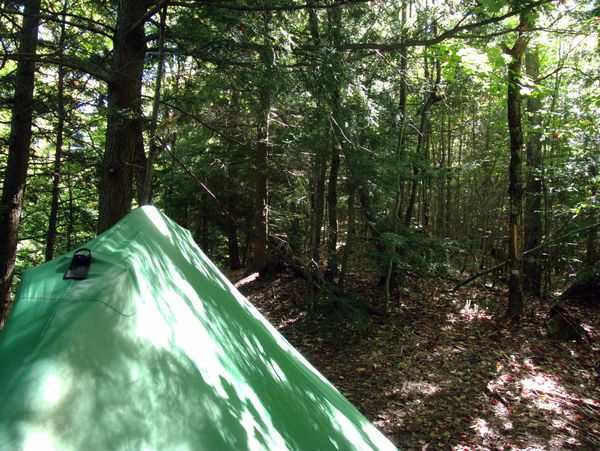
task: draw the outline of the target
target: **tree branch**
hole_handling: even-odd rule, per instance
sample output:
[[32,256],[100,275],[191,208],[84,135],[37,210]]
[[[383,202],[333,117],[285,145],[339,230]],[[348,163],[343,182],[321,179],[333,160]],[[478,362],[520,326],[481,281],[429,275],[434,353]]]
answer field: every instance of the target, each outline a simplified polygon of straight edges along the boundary
[[[574,230],[558,237],[552,237],[539,244],[539,245],[524,252],[523,251],[523,255],[527,255],[540,249],[544,248],[560,239],[563,239],[574,234],[594,228],[600,226],[600,222],[580,228]],[[506,260],[501,263],[493,267],[483,270],[460,283],[451,289],[452,292],[478,278],[493,271],[501,268],[508,264],[510,260]]]
[[197,6],[206,6],[214,8],[236,11],[256,12],[279,11],[295,11],[307,9],[325,9],[334,8],[346,5],[369,3],[378,1],[376,0],[338,0],[330,4],[314,1],[301,4],[293,4],[293,3],[274,5],[244,6],[236,5],[228,1],[200,0],[198,1],[171,1],[168,5],[188,7]]
[[[339,50],[367,50],[394,51],[408,47],[417,47],[430,46],[441,42],[447,39],[458,37],[459,33],[471,30],[487,25],[499,22],[550,2],[553,0],[538,0],[518,9],[512,10],[502,15],[462,25],[463,23],[470,14],[465,15],[457,22],[455,26],[431,38],[415,38],[397,42],[389,43],[342,43],[332,47]],[[300,49],[315,50],[316,46],[304,46]]]
[[72,58],[37,55],[33,56],[29,54],[15,53],[9,53],[5,55],[7,59],[15,61],[32,61],[39,63],[55,65],[59,66],[61,65],[68,68],[86,73],[101,81],[108,83],[109,81],[109,74],[99,66],[93,67],[86,61]]

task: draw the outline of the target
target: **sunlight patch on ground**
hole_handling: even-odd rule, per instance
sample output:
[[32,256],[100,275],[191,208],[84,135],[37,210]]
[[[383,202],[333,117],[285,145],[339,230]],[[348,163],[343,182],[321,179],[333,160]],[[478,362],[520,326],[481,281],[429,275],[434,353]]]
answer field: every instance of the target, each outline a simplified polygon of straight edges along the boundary
[[510,413],[507,407],[503,403],[499,403],[494,406],[495,416],[501,420],[502,422],[503,429],[506,431],[513,429],[513,424],[509,417]]
[[467,300],[460,312],[460,314],[464,320],[468,321],[479,320],[491,320],[492,316],[477,304],[473,304],[471,300]]
[[567,394],[563,387],[556,383],[553,379],[546,375],[542,374],[538,374],[525,378],[520,381],[522,389],[523,396],[529,398],[537,408],[547,410],[560,410],[560,404],[555,396],[567,397]]
[[298,315],[297,317],[291,318],[285,318],[280,321],[276,326],[276,329],[279,330],[283,329],[297,322],[303,315]]
[[440,390],[439,386],[426,382],[404,382],[401,387],[393,390],[393,394],[400,393],[404,393],[410,395],[423,395],[430,396],[436,393]]
[[461,302],[453,301],[460,309],[458,313],[448,313],[446,317],[446,324],[441,330],[452,330],[454,325],[458,323],[468,323],[476,320],[483,321],[491,320],[494,317],[486,311],[486,309],[468,298],[465,303]]
[[471,427],[480,437],[493,437],[497,436],[496,432],[490,427],[485,419],[479,418],[474,421]]
[[237,288],[239,288],[245,285],[254,281],[259,277],[259,273],[255,272],[244,278],[240,280],[236,283],[233,285]]

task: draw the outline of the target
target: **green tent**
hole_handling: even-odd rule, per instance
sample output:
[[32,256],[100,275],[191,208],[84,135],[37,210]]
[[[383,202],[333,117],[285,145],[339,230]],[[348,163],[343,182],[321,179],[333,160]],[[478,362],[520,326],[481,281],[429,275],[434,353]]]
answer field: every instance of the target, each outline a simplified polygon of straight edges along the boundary
[[62,280],[74,254],[68,254],[25,272],[12,312],[0,337],[0,449],[64,450],[161,449],[225,450],[264,449],[395,449],[393,445],[283,338],[217,269],[195,244],[190,233],[150,206],[135,210],[109,230],[85,245],[94,255],[86,280]]

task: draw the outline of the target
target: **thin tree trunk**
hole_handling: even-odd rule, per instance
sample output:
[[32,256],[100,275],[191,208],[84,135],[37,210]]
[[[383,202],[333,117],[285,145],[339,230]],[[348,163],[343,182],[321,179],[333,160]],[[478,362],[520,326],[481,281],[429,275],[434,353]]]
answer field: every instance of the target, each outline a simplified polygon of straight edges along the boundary
[[[530,132],[528,137],[526,158],[527,166],[526,186],[525,193],[524,250],[534,249],[539,245],[542,239],[542,215],[541,208],[542,188],[540,171],[542,162],[541,157],[540,129],[541,122],[539,114],[541,107],[541,99],[535,95],[531,95],[527,101],[527,112]],[[535,296],[539,296],[541,291],[542,272],[541,259],[541,252],[534,252],[529,254],[524,261],[523,272],[523,287],[525,291]],[[536,80],[539,76],[539,63],[538,48],[529,51],[526,55],[526,66],[527,76],[532,80]]]
[[[401,193],[402,189],[401,164],[405,156],[407,91],[407,48],[403,47],[400,51],[400,75],[399,104],[398,113],[400,117],[400,125],[398,129],[398,133],[396,151],[396,187],[395,199],[392,218],[393,226],[393,234],[398,234],[401,220],[399,216],[401,211],[402,199]],[[393,287],[394,274],[396,271],[396,264],[395,260],[396,248],[388,251],[390,253],[387,268],[384,285],[385,287],[385,302],[384,309],[387,311],[391,298]],[[401,15],[402,19],[401,26],[403,39],[406,34],[405,30],[406,22],[407,9],[405,0],[403,2]]]
[[[324,203],[325,183],[327,167],[325,149],[321,142],[316,143],[312,182],[313,186],[312,195],[312,211],[310,235],[310,256],[316,267],[319,265],[321,256],[321,232],[323,224],[324,212]],[[319,30],[318,18],[315,10],[311,8],[309,11],[309,23],[313,44],[319,46],[321,41]],[[317,109],[320,110],[323,108],[320,101],[321,93],[315,88],[315,96],[317,99]]]
[[[553,160],[558,152],[557,146],[558,142],[554,137],[550,142],[550,145],[545,144],[542,156],[544,211],[544,235],[546,239],[552,234],[553,224],[553,217],[552,213],[553,207],[553,196],[549,192],[549,186],[555,186],[554,169],[554,165],[545,166],[544,162]],[[553,286],[551,274],[558,254],[554,249],[548,248],[543,254],[543,282],[541,295],[545,299],[550,295]],[[561,71],[557,71],[555,77],[549,111],[556,111],[560,91],[562,82]],[[558,50],[558,60],[560,61],[563,56],[562,45],[559,41]]]
[[142,206],[143,205],[144,191],[144,184],[146,179],[146,175],[148,160],[145,150],[143,132],[143,126],[141,116],[133,125],[132,133],[136,136],[135,152],[134,157],[135,192],[137,205]]
[[[15,266],[17,246],[17,237],[20,221],[29,160],[32,131],[32,118],[35,71],[35,64],[33,59],[18,62],[15,83],[15,92],[12,113],[7,165],[5,170],[0,209],[0,329],[2,329],[11,305],[11,287]],[[21,32],[19,46],[19,53],[34,56],[36,55],[40,5],[40,0],[24,0],[23,26]]]
[[452,173],[452,142],[453,138],[452,133],[452,123],[450,115],[448,115],[447,134],[447,153],[446,164],[447,170],[445,178],[446,180],[445,206],[444,227],[444,236],[452,236],[452,217],[453,219],[452,210],[452,180],[453,182]]
[[[331,112],[330,165],[327,196],[328,214],[327,267],[325,273],[325,280],[332,282],[338,273],[337,258],[337,242],[338,230],[337,207],[337,187],[340,163],[341,148],[344,144],[341,129],[343,122],[341,116],[341,93],[342,89],[341,82],[342,73],[341,60],[336,54],[330,64],[331,68],[330,80],[331,86]],[[331,42],[334,46],[341,42],[342,24],[342,10],[338,6],[328,10],[328,16],[331,33]]]
[[229,269],[234,270],[241,268],[237,231],[237,225],[234,220],[237,202],[237,196],[233,180],[229,174],[227,174],[226,189],[226,206],[227,210],[230,214],[225,216],[226,227],[226,231],[228,246],[228,265]]
[[[589,228],[586,239],[586,252],[584,260],[585,265],[584,270],[590,274],[599,272],[598,261],[599,253],[597,245],[599,226]],[[590,180],[594,180],[597,175],[597,169],[594,163],[591,163],[588,169]],[[596,213],[595,209],[590,209],[589,213],[590,223],[596,223]],[[595,197],[597,194],[597,185],[592,184],[591,191],[591,198]]]
[[337,182],[340,164],[340,153],[339,144],[332,145],[332,152],[330,164],[330,169],[327,196],[328,212],[328,218],[329,222],[328,227],[327,256],[327,266],[325,274],[325,280],[329,281],[333,281],[337,273],[337,239],[338,233],[337,210]]
[[[424,150],[428,146],[429,122],[428,116],[432,106],[437,102],[443,99],[444,95],[439,90],[439,86],[441,74],[440,64],[436,61],[436,81],[431,88],[420,110],[420,123],[418,132],[417,147],[415,153],[417,157],[421,157],[425,162],[427,160]],[[411,192],[404,220],[405,225],[410,225],[414,213],[414,209],[416,202],[417,191],[419,184],[419,169],[416,163],[413,170],[414,180],[412,181]]]
[[507,91],[508,121],[510,141],[509,186],[508,190],[509,196],[509,229],[508,233],[509,243],[509,287],[508,304],[505,316],[509,319],[516,319],[521,315],[523,308],[522,263],[523,244],[522,239],[523,219],[522,210],[523,206],[522,165],[523,136],[521,125],[521,106],[520,85],[522,62],[522,57],[526,49],[527,41],[524,35],[527,19],[523,13],[519,28],[517,40],[511,49],[505,49],[511,58],[508,67],[508,87]]
[[267,249],[269,200],[268,199],[268,179],[267,175],[269,140],[269,135],[272,95],[272,81],[274,65],[274,53],[269,32],[270,12],[264,12],[264,43],[261,56],[264,67],[264,72],[259,92],[259,121],[256,144],[255,157],[255,166],[256,170],[255,181],[254,216],[253,257],[253,268],[259,272],[265,269],[268,259]]
[[133,166],[136,148],[139,142],[141,111],[141,90],[144,60],[146,49],[144,29],[144,16],[150,3],[149,0],[119,0],[110,78],[108,86],[108,110],[105,151],[102,163],[99,193],[99,208],[98,231],[100,233],[108,229],[129,212],[131,207],[132,192]]
[[[423,231],[427,236],[430,232],[430,219],[431,215],[430,211],[431,205],[430,199],[431,193],[431,176],[427,173],[423,174],[421,187],[422,197],[421,205],[422,209],[422,227]],[[431,120],[428,116],[426,122],[427,126],[426,131],[426,137],[423,149],[423,158],[426,168],[430,168],[431,166],[430,150],[431,146],[431,131],[432,127]]]
[[[63,65],[59,65],[58,70],[57,103],[57,117],[55,156],[53,174],[51,204],[46,241],[45,254],[45,261],[52,260],[53,256],[57,229],[57,222],[59,203],[59,192],[61,176],[62,162],[62,151],[64,135],[65,113],[64,85],[65,73],[65,69]],[[67,2],[65,1],[63,7],[58,50],[58,58],[62,59],[64,52],[65,40],[66,22]]]
[[167,10],[166,6],[161,9],[160,15],[159,36],[159,43],[158,64],[154,92],[151,119],[149,129],[150,140],[148,156],[146,163],[144,178],[142,199],[142,204],[151,204],[153,195],[152,187],[152,183],[154,162],[160,150],[159,143],[157,136],[157,128],[159,111],[161,96],[161,92],[164,70],[164,33],[166,24]]
[[[226,210],[228,214],[224,215],[225,229],[228,246],[228,265],[229,269],[234,270],[241,268],[240,254],[238,236],[238,225],[236,219],[238,216],[238,210],[237,206],[238,200],[238,194],[236,189],[235,176],[232,172],[234,164],[230,161],[225,167]],[[225,125],[233,130],[240,113],[240,101],[238,91],[234,90],[229,103],[229,112],[226,116],[226,121]],[[231,151],[232,156],[236,154],[236,149],[232,144]]]
[[349,257],[352,251],[355,223],[355,211],[354,206],[356,189],[352,180],[351,182],[350,180],[348,190],[348,208],[347,233],[346,244],[343,251],[339,281],[338,279],[339,285],[343,286],[348,272],[348,267]]

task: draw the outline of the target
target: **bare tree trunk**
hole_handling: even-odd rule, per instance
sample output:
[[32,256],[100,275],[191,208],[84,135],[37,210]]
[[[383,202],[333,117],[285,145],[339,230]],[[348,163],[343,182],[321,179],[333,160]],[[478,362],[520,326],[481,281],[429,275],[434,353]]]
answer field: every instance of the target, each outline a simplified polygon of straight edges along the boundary
[[[64,85],[65,73],[65,69],[63,65],[59,65],[58,70],[57,103],[57,117],[55,156],[53,174],[51,201],[50,212],[46,239],[45,256],[46,261],[52,260],[54,252],[55,241],[56,237],[59,202],[59,193],[62,165],[62,151],[64,135],[65,113]],[[67,2],[65,1],[63,7],[59,41],[58,46],[58,55],[59,59],[63,59],[65,40]]]
[[237,202],[237,196],[234,184],[230,174],[227,174],[226,187],[226,209],[230,214],[225,216],[226,231],[228,246],[228,265],[229,269],[234,270],[241,268],[237,231],[237,225],[234,220]]
[[509,287],[508,304],[505,316],[509,319],[516,319],[521,315],[523,308],[522,263],[523,244],[522,239],[523,219],[522,210],[523,206],[522,165],[523,137],[521,125],[521,107],[520,84],[522,61],[522,57],[526,49],[527,41],[524,35],[526,28],[527,20],[524,13],[521,18],[517,39],[513,47],[504,49],[511,57],[508,67],[508,87],[507,91],[508,121],[510,141],[509,186],[508,190],[509,196]]
[[[330,63],[331,67],[330,75],[332,88],[330,93],[331,97],[331,115],[330,154],[330,166],[327,197],[328,209],[328,224],[327,259],[327,267],[325,273],[325,280],[332,282],[338,273],[337,260],[337,239],[338,231],[337,208],[337,186],[340,163],[340,156],[344,138],[341,132],[343,122],[341,116],[341,80],[342,75],[341,59],[336,55]],[[342,10],[338,6],[328,10],[328,16],[331,33],[331,42],[334,46],[341,42],[342,26]]]
[[338,233],[337,210],[337,180],[339,172],[340,160],[339,146],[332,146],[337,149],[332,151],[328,189],[327,195],[328,209],[328,223],[327,260],[327,267],[325,273],[325,280],[329,281],[333,281],[338,272],[337,263],[337,239]]
[[[597,273],[600,268],[598,268],[598,261],[599,253],[597,244],[599,227],[596,226],[589,229],[586,239],[586,252],[584,260],[585,265],[584,268],[587,273]],[[590,180],[594,180],[597,174],[597,169],[594,163],[589,165],[588,172]],[[596,222],[596,211],[592,208],[589,213],[590,221],[592,224]],[[594,197],[597,195],[597,186],[592,183],[591,192],[591,196]]]
[[[313,186],[311,198],[312,202],[312,213],[310,235],[310,256],[316,266],[319,265],[321,254],[321,232],[323,224],[324,212],[324,199],[326,174],[327,168],[325,150],[322,143],[318,142],[316,144],[312,182]],[[318,19],[315,9],[309,9],[309,24],[314,45],[319,46],[321,41],[320,37]],[[320,102],[320,92],[314,92],[317,99],[317,109],[323,108]]]
[[[401,220],[399,216],[401,211],[402,199],[401,193],[402,189],[401,164],[405,156],[406,126],[407,88],[407,62],[408,56],[406,46],[400,50],[400,75],[399,104],[398,113],[400,117],[400,122],[398,132],[396,151],[396,189],[392,220],[393,224],[393,233],[398,234]],[[396,248],[388,251],[390,252],[384,284],[385,288],[385,300],[384,309],[387,311],[391,298],[394,284],[396,268],[395,255]],[[405,1],[403,1],[401,14],[402,20],[401,24],[403,39],[406,35],[405,28],[406,24],[407,6]]]
[[[0,209],[0,329],[2,329],[11,305],[11,286],[14,273],[17,245],[17,237],[20,221],[29,160],[32,131],[32,119],[35,66],[33,59],[18,62],[15,83],[15,92],[12,113],[7,165],[5,170]],[[37,38],[39,22],[40,0],[25,0],[24,5],[23,22],[19,45],[19,53],[28,55],[35,56],[37,48]]]
[[[526,158],[527,168],[525,196],[524,247],[525,251],[536,248],[541,243],[542,237],[542,222],[541,199],[542,195],[541,166],[541,147],[539,130],[541,123],[539,112],[541,108],[541,100],[537,95],[531,95],[527,101],[527,112],[530,132],[528,137]],[[540,250],[529,254],[524,261],[523,270],[523,287],[525,291],[535,296],[539,296],[541,292],[542,271]],[[539,62],[538,49],[536,48],[526,53],[526,66],[527,76],[532,80],[536,80],[539,76]]]
[[[441,75],[441,68],[439,62],[436,62],[436,79],[430,89],[420,110],[420,123],[418,133],[416,153],[417,157],[422,157],[424,161],[427,159],[424,153],[428,145],[428,135],[430,130],[429,121],[429,113],[433,105],[444,98],[443,93],[439,90],[439,86]],[[417,190],[419,185],[419,181],[418,177],[420,172],[416,164],[413,171],[414,179],[412,182],[411,192],[404,220],[405,225],[410,225],[414,213],[414,209],[416,201]]]
[[66,230],[66,249],[68,253],[72,248],[72,238],[73,232],[74,218],[73,191],[71,183],[67,176],[66,180],[68,192],[68,216]]
[[347,235],[346,242],[342,256],[341,269],[339,279],[339,285],[343,285],[345,281],[348,271],[349,257],[352,251],[355,223],[355,209],[354,207],[356,190],[353,180],[349,181],[348,194],[348,206]]
[[151,118],[150,122],[149,131],[150,139],[148,156],[146,163],[142,195],[142,204],[151,204],[153,195],[152,188],[153,168],[155,160],[160,150],[159,143],[157,136],[157,126],[161,96],[161,92],[164,69],[164,33],[166,24],[167,10],[166,6],[161,9],[160,15],[159,36],[159,43],[158,64],[154,92]]
[[447,170],[445,178],[446,180],[445,205],[444,226],[444,236],[452,236],[452,217],[453,219],[452,210],[452,180],[453,182],[452,173],[452,143],[453,139],[452,132],[452,122],[449,114],[448,118],[447,131],[447,157],[446,162]]
[[136,137],[134,160],[135,192],[137,205],[140,206],[144,205],[143,201],[144,195],[144,187],[148,162],[148,158],[145,151],[143,131],[142,117],[133,124],[132,132]]
[[[430,223],[431,213],[430,214],[431,204],[430,200],[431,193],[431,178],[429,174],[425,173],[422,177],[421,189],[422,195],[421,208],[422,206],[422,225],[423,231],[427,236],[430,232]],[[425,141],[423,148],[423,160],[427,168],[429,168],[431,164],[430,152],[431,144],[431,132],[432,126],[430,117],[426,121],[427,126],[426,130]]]
[[262,271],[266,266],[268,259],[267,249],[269,200],[268,199],[268,179],[267,175],[269,140],[269,131],[271,111],[272,80],[274,65],[274,52],[269,32],[270,12],[264,12],[264,43],[261,56],[264,67],[264,73],[259,92],[259,121],[256,144],[255,157],[255,166],[256,170],[255,181],[254,215],[253,260],[253,266],[255,270]]
[[130,211],[132,195],[133,164],[141,130],[139,123],[141,116],[141,89],[144,59],[146,51],[144,28],[144,17],[150,3],[149,0],[120,0],[118,4],[117,21],[114,38],[113,59],[111,67],[110,81],[108,85],[108,113],[105,151],[102,165],[99,192],[99,208],[98,231],[100,233],[108,229]]

